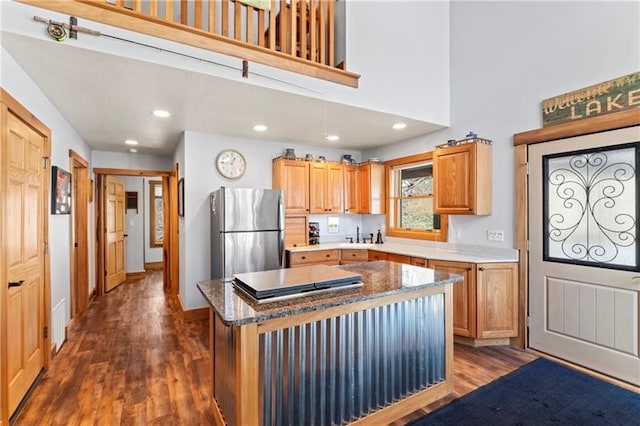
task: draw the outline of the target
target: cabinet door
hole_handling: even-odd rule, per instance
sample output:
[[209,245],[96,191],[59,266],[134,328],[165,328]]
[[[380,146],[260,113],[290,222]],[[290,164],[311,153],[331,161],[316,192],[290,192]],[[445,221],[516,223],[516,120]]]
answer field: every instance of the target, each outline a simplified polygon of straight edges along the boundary
[[291,246],[295,247],[307,245],[308,237],[308,229],[307,218],[304,216],[298,216],[294,217],[285,217],[285,246]]
[[327,206],[325,203],[327,196],[326,197],[327,185],[327,170],[325,163],[313,162],[309,166],[309,209],[310,213],[327,213]]
[[372,163],[367,165],[369,177],[369,209],[366,213],[375,214],[384,214],[386,211],[386,191],[385,168],[383,164]]
[[337,250],[318,250],[299,252],[290,252],[288,256],[289,263],[289,267],[297,267],[315,264],[338,265],[340,258],[340,252]]
[[371,197],[371,193],[370,180],[371,172],[370,165],[364,165],[359,167],[357,180],[358,184],[358,213],[370,213],[371,207],[370,201]]
[[434,152],[433,164],[434,176],[434,209],[437,213],[460,214],[467,214],[472,211],[473,203],[472,193],[475,189],[475,183],[472,178],[475,168],[475,159],[471,144],[454,147],[438,149]]
[[326,195],[325,206],[330,213],[338,214],[343,212],[343,190],[344,186],[343,165],[334,163],[327,163],[326,168]]
[[368,251],[365,249],[341,249],[341,264],[359,263],[368,261]]
[[358,189],[358,167],[354,165],[344,165],[344,200],[345,204],[344,209],[344,213],[359,213],[358,196],[359,198]]
[[426,268],[428,264],[428,263],[427,259],[414,257],[411,257],[411,264],[415,266],[425,267]]
[[284,189],[285,214],[289,216],[294,215],[306,215],[309,211],[309,162],[303,161],[279,159],[273,163],[272,186],[275,189]]
[[518,308],[517,263],[491,263],[477,265],[477,300],[477,338],[496,338],[515,337],[518,333]]
[[469,337],[476,338],[476,283],[473,265],[468,263],[455,262],[436,260],[429,260],[429,267],[436,270],[445,272],[458,274],[464,277],[464,281],[453,284],[453,322],[454,334]]

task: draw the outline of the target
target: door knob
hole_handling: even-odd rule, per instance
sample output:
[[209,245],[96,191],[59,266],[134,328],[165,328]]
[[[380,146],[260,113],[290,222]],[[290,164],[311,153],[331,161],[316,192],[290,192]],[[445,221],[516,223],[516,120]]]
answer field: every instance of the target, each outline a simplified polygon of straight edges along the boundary
[[8,285],[9,288],[16,287],[20,287],[24,282],[24,280],[20,280],[16,282],[9,282]]

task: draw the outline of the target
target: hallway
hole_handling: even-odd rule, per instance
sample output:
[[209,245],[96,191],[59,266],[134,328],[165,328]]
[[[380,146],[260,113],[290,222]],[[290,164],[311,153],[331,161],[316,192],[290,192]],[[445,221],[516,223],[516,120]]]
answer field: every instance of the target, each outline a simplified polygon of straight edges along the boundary
[[[144,280],[128,281],[100,298],[94,300],[83,314],[73,322],[68,332],[68,340],[53,359],[50,370],[43,376],[15,422],[15,426],[66,425],[212,425],[214,421],[210,404],[210,391],[208,321],[183,322],[177,299],[164,296],[161,271],[147,272]],[[509,347],[472,348],[456,344],[454,368],[454,394],[419,410],[392,424],[403,425],[462,395],[482,386],[536,358],[534,355]]]
[[74,321],[68,332],[67,341],[52,361],[50,370],[44,375],[14,425],[187,425],[214,424],[210,408],[208,328],[208,321],[183,323],[177,299],[165,297],[162,285],[162,273],[154,271],[146,274],[145,280],[129,281],[93,302],[85,312]]

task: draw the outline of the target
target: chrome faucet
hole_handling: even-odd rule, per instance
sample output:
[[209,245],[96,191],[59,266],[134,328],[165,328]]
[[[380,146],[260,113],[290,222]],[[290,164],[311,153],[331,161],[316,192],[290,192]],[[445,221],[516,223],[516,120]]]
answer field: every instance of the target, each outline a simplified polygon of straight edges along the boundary
[[356,234],[356,243],[359,243],[360,242],[359,233],[360,229],[358,225],[356,228],[357,229]]

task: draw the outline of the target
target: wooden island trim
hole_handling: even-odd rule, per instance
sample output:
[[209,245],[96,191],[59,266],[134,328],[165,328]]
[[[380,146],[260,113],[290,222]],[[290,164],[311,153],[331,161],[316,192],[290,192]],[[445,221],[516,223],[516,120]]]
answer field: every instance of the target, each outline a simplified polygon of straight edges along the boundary
[[[231,326],[235,344],[234,354],[236,367],[235,371],[215,371],[215,357],[211,356],[211,371],[215,374],[233,374],[234,391],[237,396],[235,410],[235,424],[244,425],[256,425],[261,423],[262,412],[260,408],[261,392],[259,380],[259,341],[260,335],[292,326],[297,326],[391,304],[444,293],[445,349],[445,380],[414,393],[399,401],[393,403],[355,420],[350,424],[359,425],[368,424],[372,421],[380,423],[389,423],[453,392],[453,283],[431,287],[422,288],[415,291],[400,293],[304,313],[236,326]],[[211,352],[215,352],[215,327],[225,326],[218,314],[210,307]],[[214,396],[212,403],[216,424],[228,424]],[[212,380],[212,395],[215,395],[215,380]]]

